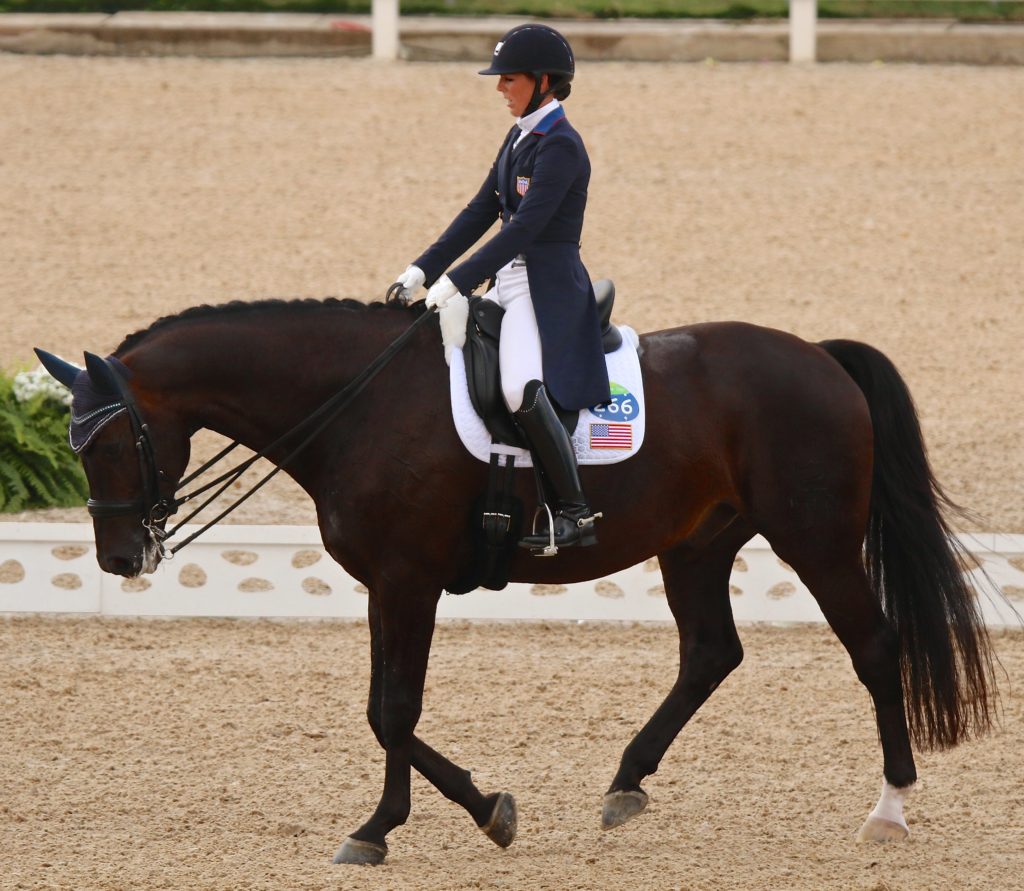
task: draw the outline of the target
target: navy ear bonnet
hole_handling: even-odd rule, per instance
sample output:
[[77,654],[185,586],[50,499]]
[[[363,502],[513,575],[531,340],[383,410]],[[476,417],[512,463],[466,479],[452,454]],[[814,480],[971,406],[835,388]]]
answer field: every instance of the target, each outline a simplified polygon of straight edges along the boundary
[[85,353],[86,366],[85,371],[49,352],[36,348],[35,352],[48,374],[72,391],[71,420],[69,430],[69,442],[74,452],[80,453],[89,445],[97,433],[112,419],[127,409],[124,397],[126,390],[125,382],[131,379],[132,373],[126,365],[114,356],[108,356],[105,360],[90,352]]
[[[107,375],[96,374],[97,381],[92,373],[96,367],[93,362],[89,362],[89,368],[80,372],[75,378],[71,387],[73,399],[71,409],[71,420],[69,430],[69,443],[76,453],[82,452],[105,425],[126,410],[117,381],[112,377],[115,372],[125,381],[130,380],[131,372],[119,359],[109,356],[105,361]],[[97,364],[104,361],[95,356]]]

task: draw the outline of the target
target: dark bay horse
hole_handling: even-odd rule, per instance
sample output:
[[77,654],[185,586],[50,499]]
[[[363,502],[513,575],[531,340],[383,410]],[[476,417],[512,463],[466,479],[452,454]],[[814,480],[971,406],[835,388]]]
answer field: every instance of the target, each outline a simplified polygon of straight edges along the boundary
[[[743,658],[730,606],[729,578],[737,550],[759,532],[811,590],[872,698],[883,755],[883,795],[860,830],[860,839],[883,841],[907,835],[902,800],[917,778],[911,746],[945,748],[989,728],[995,697],[988,640],[943,517],[952,507],[931,474],[911,396],[891,361],[870,346],[844,340],[813,344],[781,332],[739,323],[716,323],[661,331],[641,337],[640,352],[646,392],[647,430],[641,453],[622,464],[582,468],[585,487],[601,512],[599,545],[540,559],[522,551],[513,563],[513,581],[571,583],[611,574],[657,555],[680,640],[678,674],[661,706],[627,747],[603,803],[603,828],[614,828],[642,811],[649,801],[641,786],[691,716]],[[453,763],[415,736],[439,596],[473,561],[468,527],[472,504],[485,488],[488,467],[465,452],[452,423],[448,381],[436,320],[428,319],[350,406],[286,470],[315,502],[325,548],[368,591],[372,654],[367,719],[386,756],[383,793],[374,814],[341,845],[335,862],[380,863],[386,858],[386,835],[409,817],[411,767],[418,770],[501,847],[511,844],[516,830],[515,800],[506,792],[485,794]],[[171,499],[188,463],[191,434],[205,427],[261,451],[353,379],[421,316],[424,308],[345,301],[266,301],[193,308],[128,337],[107,361],[92,356],[84,373],[50,358],[50,372],[75,389],[75,413],[100,404],[131,405],[96,431],[81,453],[90,484],[99,565],[127,578],[154,569],[162,553],[149,529],[163,520],[149,515],[154,499]],[[519,470],[518,494],[531,506],[536,498],[531,473]],[[287,445],[270,449],[271,461],[283,461]],[[146,454],[137,461],[136,442],[144,433]]]

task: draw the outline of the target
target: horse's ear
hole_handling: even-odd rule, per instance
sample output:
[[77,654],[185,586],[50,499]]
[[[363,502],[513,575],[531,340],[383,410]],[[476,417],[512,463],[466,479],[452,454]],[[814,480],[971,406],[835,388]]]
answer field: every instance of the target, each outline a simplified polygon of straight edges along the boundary
[[114,371],[104,359],[92,353],[85,352],[86,370],[94,386],[99,393],[114,395],[119,395],[121,391],[119,385],[114,376]]
[[34,351],[47,372],[60,383],[66,387],[71,388],[81,369],[55,355],[35,347]]

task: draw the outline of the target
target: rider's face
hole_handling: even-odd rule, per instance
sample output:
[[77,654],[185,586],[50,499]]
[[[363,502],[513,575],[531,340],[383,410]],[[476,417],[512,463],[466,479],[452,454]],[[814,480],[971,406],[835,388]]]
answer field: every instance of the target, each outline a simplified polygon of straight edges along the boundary
[[[517,118],[523,116],[533,94],[535,80],[531,75],[524,73],[498,75],[497,90],[501,93],[512,116]],[[542,89],[545,85],[547,75],[542,76]]]

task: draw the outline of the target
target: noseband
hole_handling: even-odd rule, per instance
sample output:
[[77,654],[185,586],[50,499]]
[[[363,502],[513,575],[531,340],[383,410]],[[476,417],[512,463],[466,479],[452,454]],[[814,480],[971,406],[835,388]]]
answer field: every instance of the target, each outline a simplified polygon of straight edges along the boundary
[[[432,309],[421,315],[358,375],[347,385],[283,435],[235,467],[186,495],[178,496],[178,492],[220,461],[241,443],[236,440],[179,483],[170,497],[160,495],[160,482],[169,478],[158,466],[148,427],[124,378],[107,359],[101,360],[107,365],[116,384],[120,400],[110,408],[124,408],[130,421],[142,482],[141,497],[128,501],[88,499],[86,507],[94,519],[106,519],[129,515],[140,515],[149,540],[158,549],[161,559],[169,560],[180,550],[239,506],[281,470],[335,420],[340,413],[391,360],[422,324],[435,315]],[[258,460],[267,456],[300,432],[308,433],[274,468],[221,513],[172,548],[168,548],[165,542],[226,490]],[[215,487],[215,492],[169,531],[162,526],[184,504]],[[389,301],[400,286],[396,284],[387,291]]]

